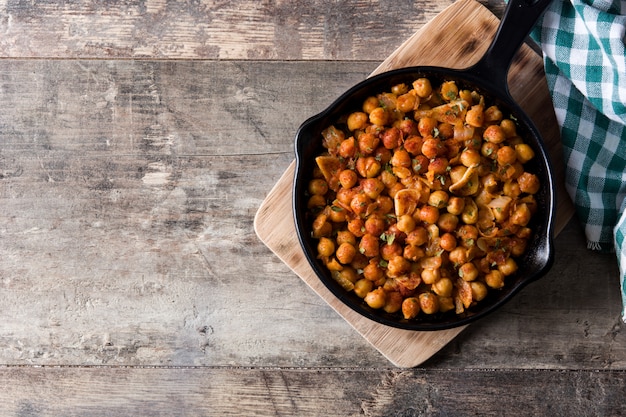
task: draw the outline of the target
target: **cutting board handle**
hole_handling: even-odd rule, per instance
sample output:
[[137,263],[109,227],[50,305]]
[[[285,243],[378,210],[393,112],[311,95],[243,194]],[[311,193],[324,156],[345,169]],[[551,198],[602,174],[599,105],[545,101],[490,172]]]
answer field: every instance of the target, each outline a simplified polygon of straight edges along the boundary
[[492,84],[496,91],[504,91],[510,95],[507,81],[508,71],[514,56],[530,32],[537,20],[553,0],[509,0],[498,28],[495,37],[483,57],[475,64],[467,70]]

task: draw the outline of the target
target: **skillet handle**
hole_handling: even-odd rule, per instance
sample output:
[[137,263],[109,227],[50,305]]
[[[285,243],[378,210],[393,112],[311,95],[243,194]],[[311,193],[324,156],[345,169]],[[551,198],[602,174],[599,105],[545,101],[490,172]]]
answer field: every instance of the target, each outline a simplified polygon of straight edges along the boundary
[[494,39],[486,52],[480,60],[467,70],[490,82],[499,90],[509,92],[507,80],[508,71],[514,56],[530,32],[537,20],[553,0],[509,0]]

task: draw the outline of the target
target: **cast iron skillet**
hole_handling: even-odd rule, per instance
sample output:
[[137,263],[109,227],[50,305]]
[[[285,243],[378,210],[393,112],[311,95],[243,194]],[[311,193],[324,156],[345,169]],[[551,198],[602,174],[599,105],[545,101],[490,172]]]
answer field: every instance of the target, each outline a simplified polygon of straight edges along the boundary
[[[298,237],[309,263],[320,279],[335,296],[348,306],[360,314],[379,323],[398,328],[421,331],[446,329],[465,325],[497,309],[517,293],[527,284],[543,276],[552,265],[554,256],[552,234],[555,205],[555,194],[552,171],[548,155],[539,132],[531,120],[515,102],[509,92],[507,74],[512,59],[534,24],[551,0],[509,0],[495,38],[485,54],[478,63],[464,70],[435,67],[411,67],[394,70],[371,77],[354,86],[342,95],[326,110],[304,122],[297,132],[295,141],[296,169],[293,187],[293,210]],[[398,314],[390,314],[372,309],[353,293],[348,293],[334,281],[325,267],[316,257],[316,241],[311,238],[311,220],[307,215],[307,203],[306,190],[315,165],[315,157],[323,152],[321,131],[338,120],[340,116],[360,108],[364,99],[373,94],[390,90],[391,86],[403,82],[409,85],[418,77],[428,77],[434,85],[444,80],[454,80],[460,87],[479,91],[500,107],[505,115],[513,114],[518,122],[518,132],[537,154],[526,166],[527,170],[536,174],[543,185],[536,197],[538,204],[538,211],[530,225],[534,232],[525,255],[518,262],[519,270],[501,291],[491,291],[488,297],[461,315],[457,315],[453,312],[428,316],[421,314],[415,319],[407,321]]]

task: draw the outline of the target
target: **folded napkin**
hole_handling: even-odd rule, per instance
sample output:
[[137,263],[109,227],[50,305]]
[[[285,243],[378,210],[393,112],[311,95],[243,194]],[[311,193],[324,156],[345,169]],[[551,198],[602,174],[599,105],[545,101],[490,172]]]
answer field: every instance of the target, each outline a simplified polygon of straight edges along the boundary
[[531,35],[543,51],[546,76],[560,128],[566,166],[566,188],[575,205],[578,218],[584,226],[589,249],[616,252],[621,276],[621,292],[623,303],[622,319],[626,321],[626,77],[626,0],[554,0],[538,22]]

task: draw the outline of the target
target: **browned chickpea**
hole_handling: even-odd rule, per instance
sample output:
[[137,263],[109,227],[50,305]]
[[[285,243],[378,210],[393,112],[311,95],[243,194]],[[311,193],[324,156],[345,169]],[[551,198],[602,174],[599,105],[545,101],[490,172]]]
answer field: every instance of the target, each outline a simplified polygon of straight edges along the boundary
[[440,241],[439,243],[441,248],[449,252],[455,249],[457,245],[457,243],[456,239],[452,233],[446,232],[441,236]]
[[406,151],[413,155],[420,155],[423,143],[423,139],[418,136],[408,136],[404,141],[402,145]]
[[466,123],[474,127],[482,127],[484,122],[484,108],[481,104],[472,106],[467,112],[466,115]]
[[416,173],[420,174],[424,174],[427,172],[429,163],[429,159],[424,155],[417,155],[414,160],[413,167],[413,171]]
[[375,151],[373,155],[376,160],[380,162],[381,165],[384,165],[388,163],[391,159],[392,155],[391,151],[381,146],[379,146]]
[[359,275],[357,271],[353,268],[349,266],[345,266],[336,274],[341,278],[351,282],[353,284],[359,280]]
[[455,82],[453,81],[446,81],[441,84],[441,94],[444,100],[449,101],[456,100],[458,97],[459,90]]
[[386,300],[386,294],[383,288],[378,288],[373,290],[366,294],[364,301],[372,308],[379,309],[385,306]]
[[416,223],[414,219],[411,215],[405,214],[407,215],[403,215],[398,219],[397,224],[397,228],[401,231],[408,234],[409,233],[415,229],[416,225]]
[[419,97],[424,98],[429,97],[432,93],[432,86],[430,80],[426,78],[419,78],[413,82],[412,86],[415,91]]
[[383,308],[384,311],[391,314],[400,311],[402,306],[403,298],[399,292],[394,291],[392,292],[388,292],[386,296],[386,300],[385,304]]
[[361,129],[365,129],[368,122],[368,115],[363,112],[353,112],[348,116],[347,121],[347,126],[350,131],[353,131]]
[[439,280],[433,284],[432,284],[431,288],[433,292],[440,296],[448,297],[452,295],[452,292],[454,287],[451,279],[444,277]]
[[328,186],[327,182],[323,179],[314,179],[309,182],[308,189],[309,193],[313,195],[325,195],[328,191]]
[[392,212],[393,210],[393,201],[391,197],[383,195],[379,195],[376,199],[376,203],[378,207],[378,211],[382,214],[387,214]]
[[402,255],[403,251],[402,245],[398,242],[394,242],[390,244],[386,243],[380,247],[380,255],[384,260],[388,261],[397,256]]
[[381,280],[384,276],[384,270],[375,262],[371,262],[363,268],[363,274],[364,278],[370,281],[375,282]]
[[368,178],[361,181],[361,186],[363,191],[368,197],[372,199],[376,199],[381,193],[385,189],[385,185],[380,179],[376,178]]
[[522,164],[527,162],[534,158],[535,154],[533,150],[528,144],[522,144],[524,143],[515,145],[515,149],[517,156],[517,158]]
[[428,171],[430,171],[435,174],[445,174],[448,170],[450,166],[449,163],[448,159],[444,157],[434,157],[430,162],[428,166]]
[[451,232],[455,230],[457,226],[459,221],[458,217],[452,214],[443,212],[439,217],[437,223],[438,227],[442,230],[446,232]]
[[364,298],[368,293],[372,291],[373,287],[373,282],[366,279],[360,279],[354,283],[354,291],[357,296],[361,298]]
[[317,247],[318,255],[322,257],[328,257],[332,256],[335,251],[335,244],[332,240],[332,239],[325,237],[323,237],[319,239]]
[[438,121],[431,117],[424,117],[418,120],[418,131],[422,137],[435,136],[434,132],[438,125]]
[[369,155],[373,153],[376,149],[380,143],[380,139],[375,135],[371,133],[363,133],[358,136],[357,140],[358,146],[360,152],[365,155]]
[[378,107],[374,109],[369,113],[369,120],[372,124],[380,126],[383,126],[387,124],[389,120],[389,115],[385,109],[381,107]]
[[371,96],[364,101],[362,108],[364,112],[368,114],[372,112],[372,111],[380,106],[380,103],[377,97]]
[[532,214],[527,204],[523,203],[517,205],[510,218],[511,223],[520,226],[525,226],[529,223]]
[[414,297],[409,297],[404,299],[401,309],[403,314],[403,317],[408,320],[417,317],[420,311],[420,303],[418,298]]
[[478,237],[478,229],[473,225],[468,224],[464,224],[459,227],[456,233],[458,238],[460,239],[465,247],[474,246],[475,242]]
[[488,290],[487,286],[483,283],[479,281],[473,281],[470,283],[472,294],[472,299],[478,302],[481,301],[487,296]]
[[511,165],[515,163],[517,159],[517,155],[516,150],[509,146],[503,146],[498,149],[496,159],[498,163],[503,166],[507,165]]
[[333,228],[331,224],[326,220],[328,219],[326,215],[321,215],[323,216],[318,216],[312,225],[312,234],[314,238],[329,237],[332,233]]
[[338,261],[343,264],[348,264],[352,262],[357,252],[355,247],[349,243],[343,243],[336,249],[336,256]]
[[501,110],[496,106],[489,106],[485,111],[485,121],[490,123],[492,122],[496,122],[502,120],[503,115]]
[[453,297],[448,297],[438,296],[439,307],[439,311],[444,313],[455,309],[455,305]]
[[419,104],[418,98],[416,94],[406,93],[408,94],[403,94],[398,97],[397,102],[397,108],[401,111],[406,113],[416,109]]
[[412,161],[411,163],[411,158],[409,154],[406,150],[401,149],[395,151],[390,161],[391,165],[395,167],[411,167]]
[[341,142],[339,146],[337,151],[339,155],[344,158],[353,158],[356,154],[356,140],[351,136]]
[[348,243],[354,246],[356,245],[356,238],[354,234],[347,230],[338,230],[337,232],[336,241],[339,246],[343,243]]
[[346,221],[347,215],[346,210],[339,206],[333,205],[331,205],[328,217],[331,222],[338,223],[342,223]]
[[314,195],[310,197],[307,203],[307,208],[311,209],[314,208],[318,208],[325,207],[326,205],[326,199],[324,195]]
[[457,265],[461,265],[467,263],[468,260],[467,249],[464,248],[460,246],[457,247],[450,252],[448,257],[450,262]]
[[452,124],[448,123],[440,123],[437,128],[439,133],[438,137],[445,139],[449,139],[453,138],[454,134],[454,127]]
[[504,285],[504,275],[498,270],[493,270],[491,271],[485,275],[485,283],[490,287],[496,289],[502,288]]
[[425,253],[423,249],[418,246],[408,245],[404,248],[403,252],[403,256],[410,261],[415,262],[424,257]]
[[499,145],[494,143],[488,142],[484,142],[481,147],[481,155],[486,158],[493,160],[497,157],[497,152],[499,148]]
[[507,138],[511,138],[517,135],[515,122],[509,119],[503,119],[500,123],[500,127],[501,127],[504,133]]
[[358,215],[364,214],[366,212],[367,208],[371,201],[369,197],[363,193],[357,193],[353,198],[350,203],[350,207],[353,212]]
[[503,194],[510,197],[515,198],[519,197],[520,193],[521,195],[521,190],[518,183],[512,181],[508,181],[504,183],[503,188]]
[[508,276],[513,274],[517,271],[518,267],[517,264],[514,259],[510,258],[507,258],[505,262],[502,264],[498,265],[498,269],[504,276]]
[[473,281],[477,279],[479,274],[478,270],[474,264],[469,262],[463,264],[459,267],[458,274],[462,279],[469,282]]
[[516,179],[520,187],[520,189],[523,193],[534,194],[538,192],[540,187],[540,183],[538,178],[536,175],[526,172],[525,172]]
[[402,135],[400,130],[396,127],[390,127],[392,128],[386,129],[382,132],[380,136],[383,146],[387,149],[391,150],[399,147],[401,143]]
[[399,182],[388,188],[387,193],[391,198],[395,197],[395,194],[399,191],[405,188],[403,184]]
[[366,233],[370,234],[374,236],[378,236],[382,234],[386,228],[386,223],[384,219],[378,216],[369,216],[365,221],[365,227]]
[[404,83],[400,83],[391,87],[391,92],[396,95],[406,94],[409,90],[409,87]]
[[413,231],[407,233],[407,238],[406,236],[405,242],[413,246],[419,246],[423,245],[428,242],[429,236],[427,229],[421,226],[417,226]]
[[368,257],[375,257],[379,255],[380,248],[379,245],[379,239],[371,234],[366,233],[362,237],[359,243],[359,252]]
[[349,221],[348,220],[347,229],[356,237],[362,237],[365,233],[365,231],[364,220],[360,218],[356,218]]
[[453,196],[449,198],[446,208],[446,210],[450,213],[454,215],[461,215],[462,212],[465,205],[465,201],[462,197]]
[[425,223],[430,224],[436,224],[440,216],[439,211],[436,207],[426,205],[422,207],[419,211],[419,219]]
[[438,281],[441,277],[440,270],[438,269],[423,269],[421,272],[421,278],[424,284],[430,285]]
[[431,293],[426,292],[419,295],[420,309],[426,314],[436,314],[439,310],[439,301],[437,296]]
[[396,255],[388,261],[387,272],[388,276],[393,277],[398,277],[403,275],[407,273],[411,266],[410,262],[401,255]]
[[377,158],[371,157],[362,157],[357,159],[355,168],[361,177],[366,178],[371,178],[375,177],[380,173],[381,167],[380,162],[375,159]]
[[500,144],[507,138],[503,130],[500,126],[496,125],[489,125],[483,133],[483,138],[487,141],[491,143]]
[[349,206],[349,205],[351,201],[358,192],[359,191],[353,188],[345,188],[341,187],[337,192],[336,196],[337,200],[343,204],[345,206]]
[[427,137],[423,142],[421,151],[424,156],[429,159],[432,159],[441,154],[445,151],[445,147],[440,140],[432,137]]
[[349,169],[345,169],[339,173],[339,181],[342,187],[346,188],[347,189],[352,188],[356,183],[358,178],[356,172],[353,171]]
[[460,161],[464,166],[469,167],[480,164],[481,160],[481,155],[477,150],[473,149],[467,149],[461,152]]

